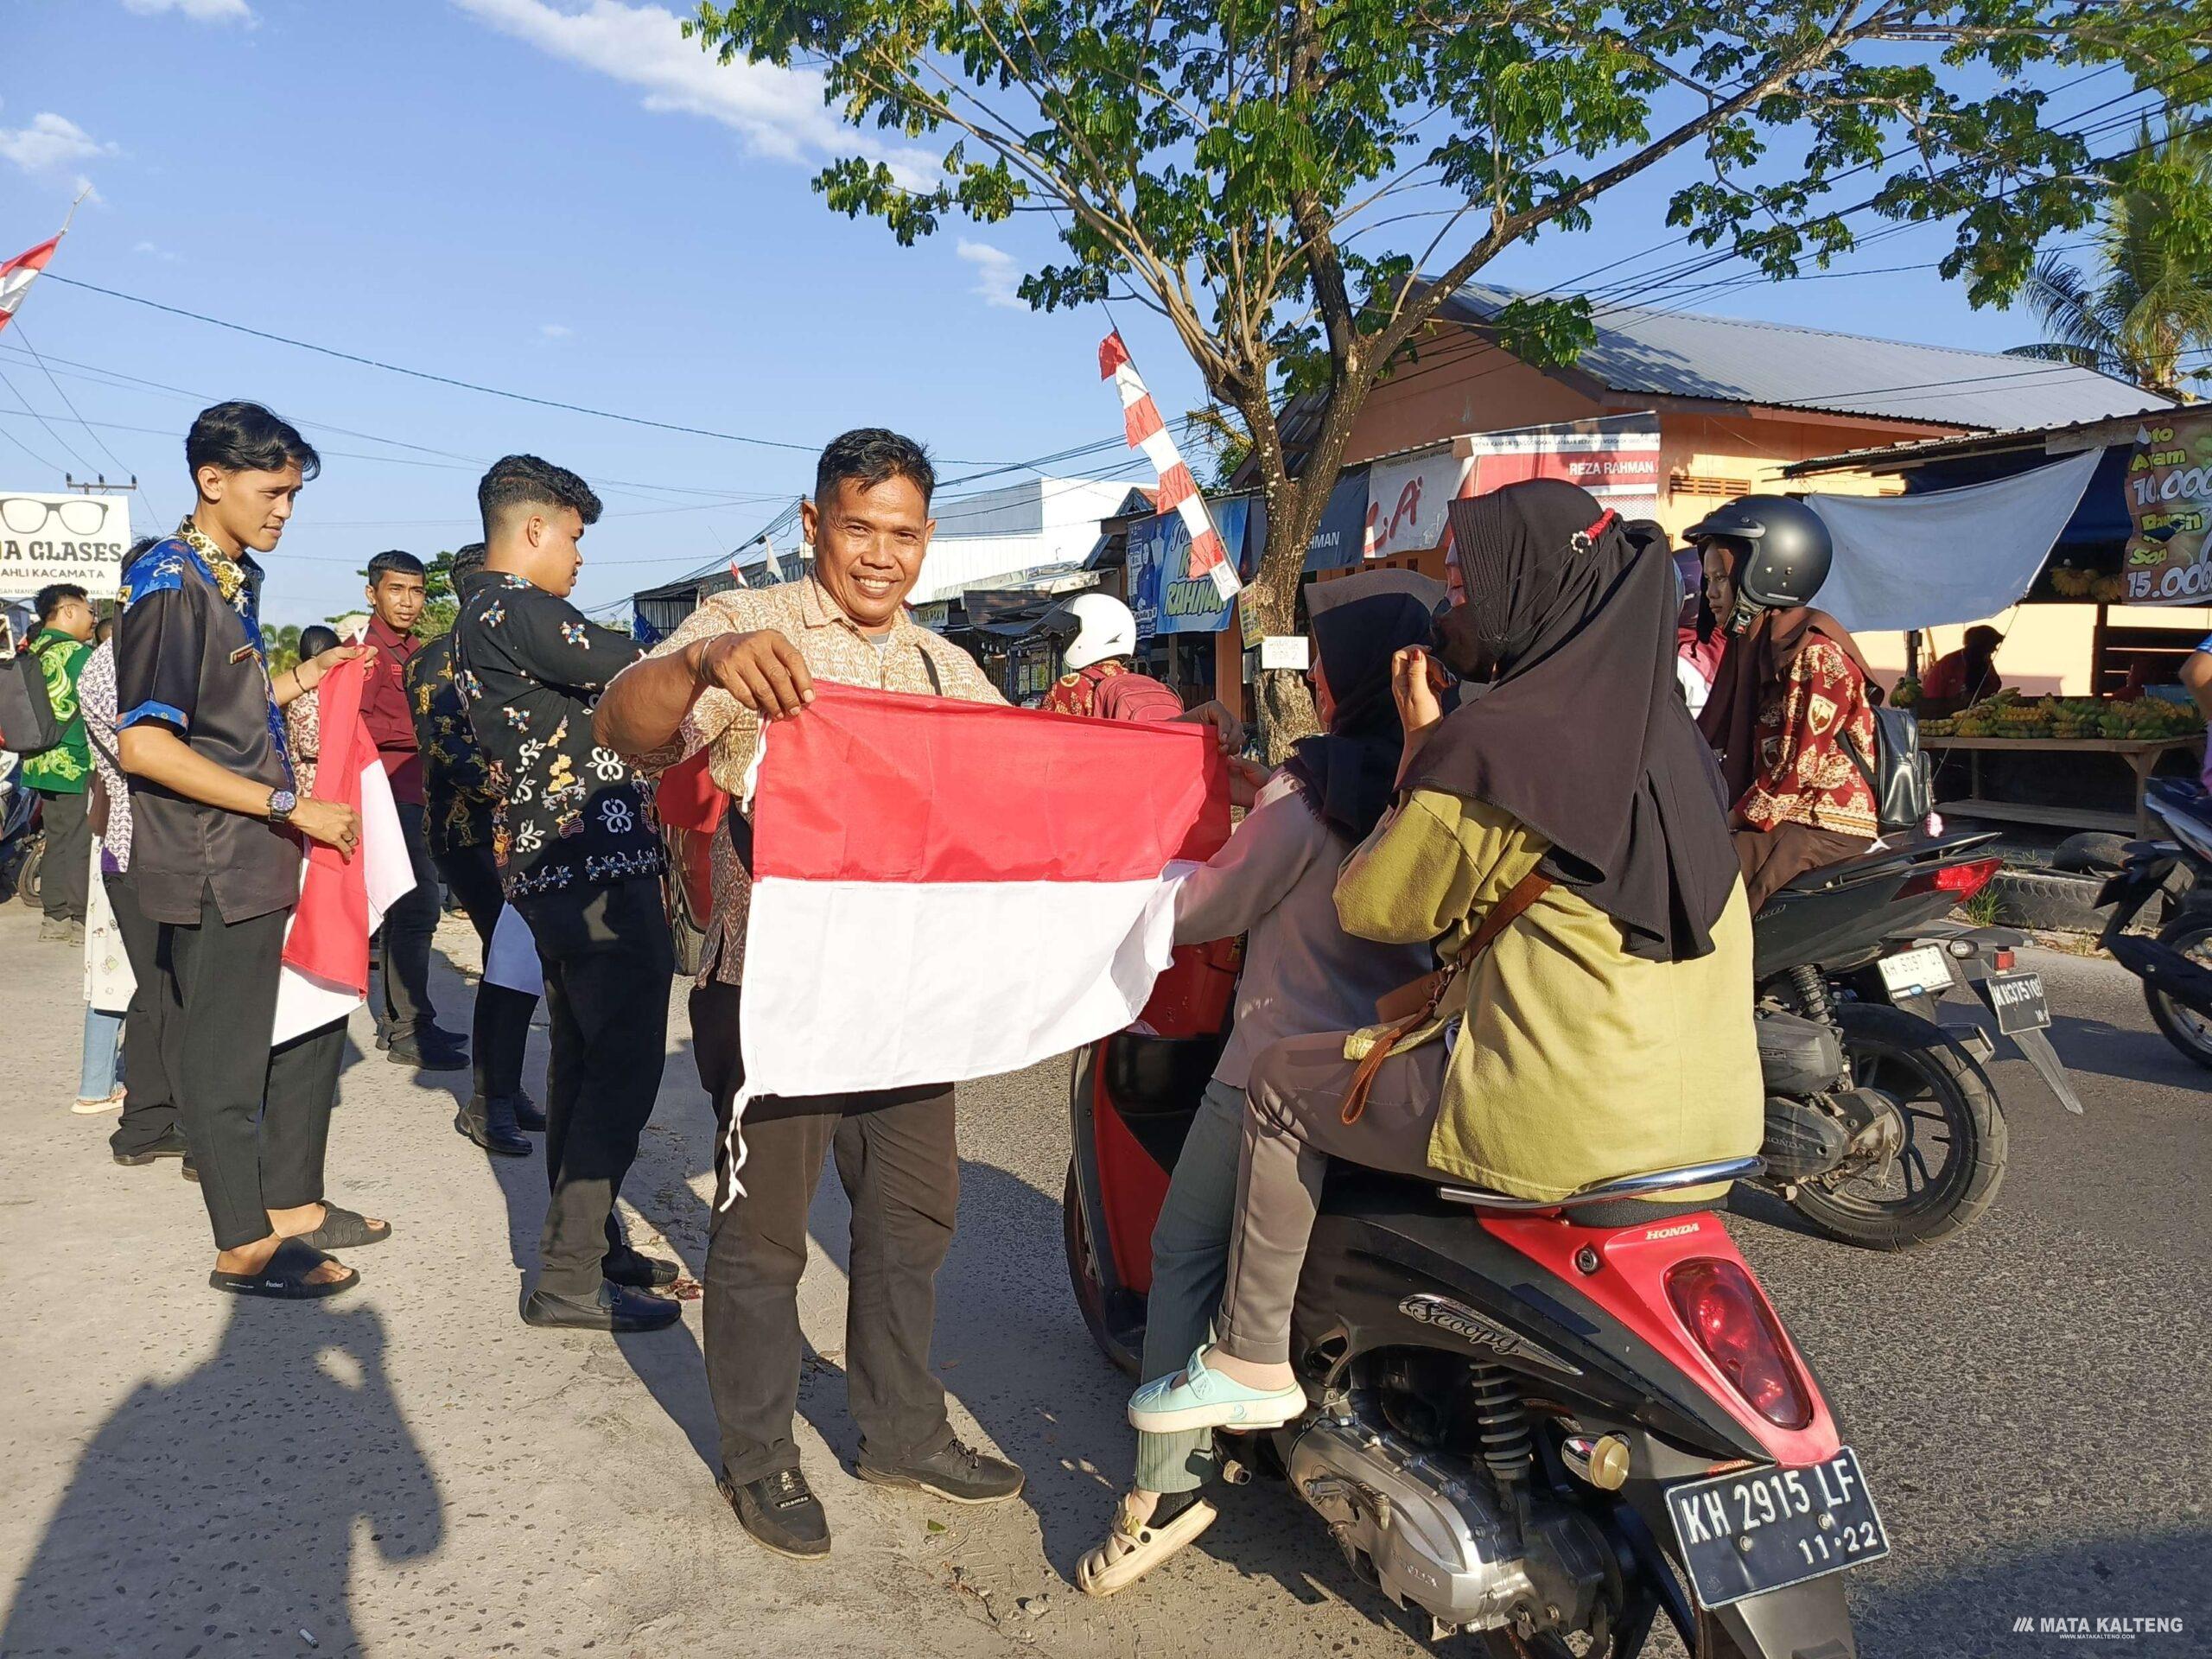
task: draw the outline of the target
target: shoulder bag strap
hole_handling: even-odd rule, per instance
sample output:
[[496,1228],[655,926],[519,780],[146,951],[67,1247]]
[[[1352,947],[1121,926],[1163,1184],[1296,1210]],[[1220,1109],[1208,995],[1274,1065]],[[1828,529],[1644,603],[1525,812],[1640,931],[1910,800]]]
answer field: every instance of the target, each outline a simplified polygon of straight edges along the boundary
[[1343,1102],[1342,1122],[1354,1124],[1363,1113],[1374,1079],[1401,1039],[1432,1019],[1450,986],[1489,948],[1497,937],[1554,884],[1537,867],[1522,878],[1491,910],[1451,963],[1433,977],[1432,986],[1422,1008],[1381,1032],[1365,1057],[1359,1063]]

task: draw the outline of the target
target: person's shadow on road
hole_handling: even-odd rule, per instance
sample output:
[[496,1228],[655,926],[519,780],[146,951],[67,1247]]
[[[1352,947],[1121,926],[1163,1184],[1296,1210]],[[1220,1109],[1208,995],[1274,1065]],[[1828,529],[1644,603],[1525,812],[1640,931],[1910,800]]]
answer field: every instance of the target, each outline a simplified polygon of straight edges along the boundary
[[0,1640],[9,1659],[62,1654],[289,1656],[308,1650],[302,1631],[326,1654],[359,1650],[348,1591],[357,1522],[387,1561],[423,1559],[444,1541],[443,1506],[435,1475],[394,1397],[385,1367],[386,1336],[381,1315],[370,1305],[279,1306],[239,1298],[214,1353],[178,1382],[142,1382],[92,1437],[20,1582]]

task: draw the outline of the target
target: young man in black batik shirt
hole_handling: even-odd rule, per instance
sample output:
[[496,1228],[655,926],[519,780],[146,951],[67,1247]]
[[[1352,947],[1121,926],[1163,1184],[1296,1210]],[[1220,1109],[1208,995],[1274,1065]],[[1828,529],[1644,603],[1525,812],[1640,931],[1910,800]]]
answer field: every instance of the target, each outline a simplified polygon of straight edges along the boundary
[[581,477],[531,455],[499,460],[479,484],[486,550],[484,580],[464,601],[454,631],[455,675],[498,800],[493,837],[505,895],[531,928],[541,957],[551,1033],[545,1151],[551,1198],[541,1241],[541,1271],[523,1316],[530,1324],[631,1332],[675,1323],[679,1305],[644,1292],[675,1280],[675,1267],[629,1249],[613,1217],[614,1201],[656,1098],[662,1072],[673,956],[661,897],[662,847],[633,775],[619,755],[593,743],[592,712],[604,683],[640,652],[632,639],[588,621],[568,601],[582,563],[576,544],[601,505]]

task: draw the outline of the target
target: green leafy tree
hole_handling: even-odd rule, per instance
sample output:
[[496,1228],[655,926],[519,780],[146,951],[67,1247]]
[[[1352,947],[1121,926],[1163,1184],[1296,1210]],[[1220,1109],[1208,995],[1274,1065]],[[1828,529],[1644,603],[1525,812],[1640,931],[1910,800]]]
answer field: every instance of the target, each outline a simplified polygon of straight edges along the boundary
[[2049,334],[2047,341],[2013,349],[2012,355],[2077,364],[2172,397],[2195,401],[2189,383],[2212,379],[2212,369],[2188,366],[2184,360],[2212,346],[2212,139],[2190,124],[2187,111],[2169,112],[2161,135],[2145,121],[2132,153],[2110,168],[2111,190],[2101,199],[2093,260],[2086,270],[2050,255],[2038,261],[2021,295]]
[[299,643],[302,630],[300,625],[284,624],[271,629],[268,636],[268,668],[272,676],[296,665],[300,658]]
[[448,632],[457,618],[458,597],[452,582],[451,569],[454,554],[450,550],[438,553],[427,565],[426,580],[427,599],[416,630],[418,636],[427,639]]
[[[2028,277],[2039,239],[2088,221],[2097,184],[2088,140],[2048,119],[2037,72],[2120,60],[2145,83],[2201,73],[2204,0],[849,0],[835,6],[710,0],[684,28],[719,58],[818,67],[829,103],[906,150],[837,158],[815,181],[832,208],[880,218],[906,245],[957,215],[986,225],[1022,212],[1050,214],[1060,251],[1021,280],[1022,296],[1043,309],[1128,297],[1170,323],[1216,401],[1240,423],[1268,511],[1268,543],[1249,601],[1268,632],[1291,631],[1298,576],[1364,400],[1420,343],[1447,296],[1515,244],[1587,229],[1602,199],[1672,156],[1699,164],[1670,198],[1669,218],[1694,245],[1742,257],[1777,279],[1850,250],[1859,209],[1888,221],[1955,220],[1943,273],[1967,281],[1975,304],[2007,300]],[[1492,325],[1508,349],[1549,362],[1569,362],[1594,334],[1586,299],[1516,300]],[[1311,723],[1298,677],[1277,672],[1259,688],[1273,745]],[[1285,444],[1276,410],[1294,392],[1314,393],[1314,430],[1300,453]]]

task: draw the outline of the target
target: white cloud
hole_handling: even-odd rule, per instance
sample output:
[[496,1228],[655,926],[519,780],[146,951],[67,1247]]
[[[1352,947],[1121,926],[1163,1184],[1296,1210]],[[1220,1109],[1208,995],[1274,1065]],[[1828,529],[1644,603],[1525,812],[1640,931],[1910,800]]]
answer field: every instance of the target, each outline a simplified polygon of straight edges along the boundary
[[540,333],[543,337],[550,340],[566,339],[572,335],[574,330],[566,325],[549,322],[541,325]]
[[739,60],[723,67],[695,41],[683,38],[677,16],[658,6],[624,4],[619,0],[592,0],[579,8],[557,6],[546,0],[454,0],[461,9],[494,28],[545,53],[644,90],[643,107],[655,113],[687,113],[715,121],[739,132],[756,154],[804,164],[855,151],[888,162],[903,183],[925,188],[939,171],[938,156],[921,149],[886,146],[844,125],[823,103],[823,78],[817,73]]
[[988,244],[961,238],[956,250],[959,257],[976,266],[976,282],[971,291],[990,306],[1026,311],[1031,308],[1015,290],[1022,274],[1015,259],[1005,251]]
[[134,245],[132,251],[134,255],[156,258],[165,263],[175,263],[180,257],[175,252],[149,240],[141,240]]
[[251,26],[257,21],[245,0],[123,0],[125,10],[137,16],[153,16],[175,11],[193,21],[207,22],[242,22]]
[[99,142],[67,118],[48,111],[34,115],[28,124],[20,128],[0,127],[0,157],[29,175],[46,177],[67,177],[80,194],[92,194],[90,180],[79,172],[71,176],[77,163],[119,153],[115,144]]

